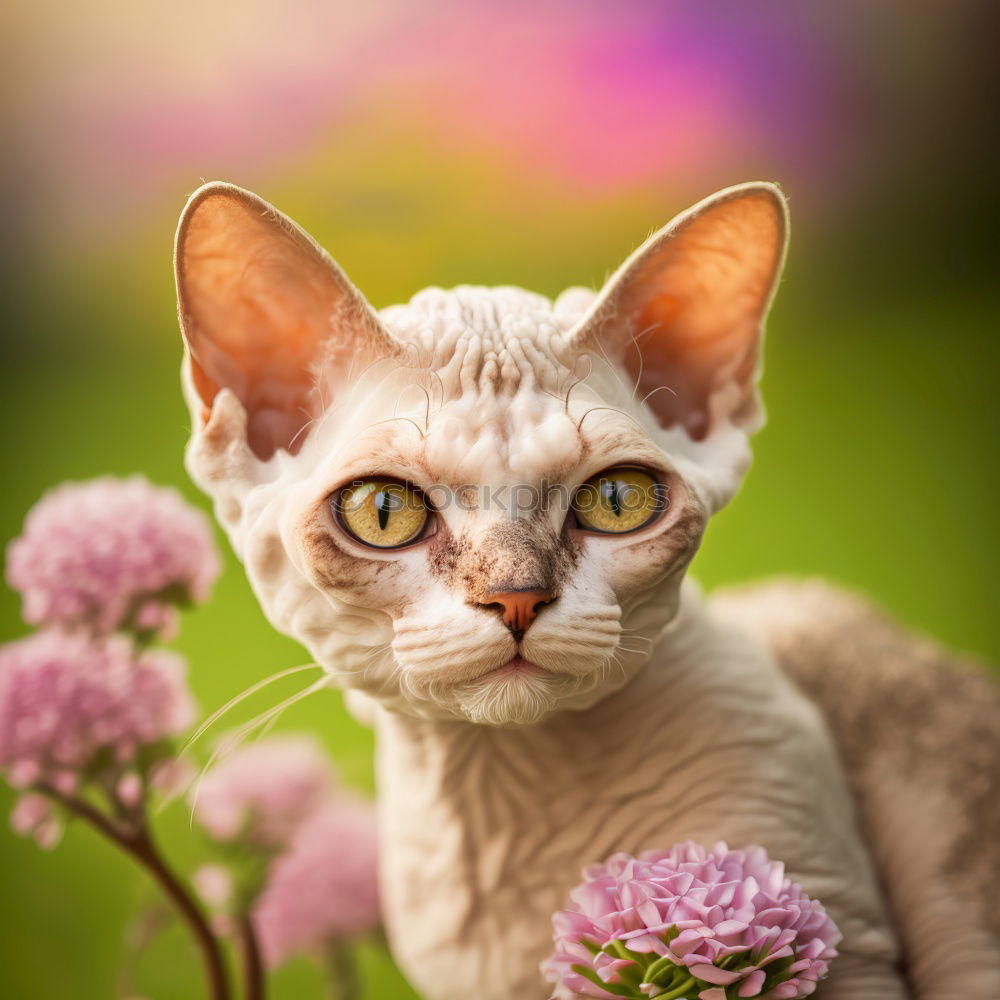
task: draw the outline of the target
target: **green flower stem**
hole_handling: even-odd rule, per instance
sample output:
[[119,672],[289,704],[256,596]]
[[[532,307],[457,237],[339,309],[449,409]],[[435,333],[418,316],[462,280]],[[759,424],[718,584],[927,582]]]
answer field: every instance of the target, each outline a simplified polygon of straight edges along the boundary
[[266,977],[257,936],[250,914],[244,913],[239,917],[237,931],[241,954],[245,1000],[266,1000]]
[[681,968],[667,956],[662,956],[653,961],[646,969],[644,974],[646,982],[656,982],[660,976],[667,972],[671,973],[671,977]]
[[663,993],[657,995],[656,1000],[679,1000],[693,987],[698,987],[698,982],[694,977],[689,975],[685,980],[676,987],[667,992]]
[[328,1000],[359,1000],[361,992],[356,960],[351,946],[343,942],[339,942],[328,949],[326,953],[326,963],[328,971]]
[[179,879],[167,866],[160,854],[144,819],[139,819],[134,826],[121,827],[85,800],[63,793],[47,783],[38,783],[36,789],[100,832],[141,865],[148,872],[170,900],[190,930],[201,952],[211,1000],[233,1000],[221,947],[202,909]]

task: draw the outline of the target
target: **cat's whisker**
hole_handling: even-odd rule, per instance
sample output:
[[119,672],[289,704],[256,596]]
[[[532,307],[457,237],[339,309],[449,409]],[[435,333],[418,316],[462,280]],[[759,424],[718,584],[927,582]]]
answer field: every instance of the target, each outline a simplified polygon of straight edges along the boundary
[[564,413],[569,417],[569,409],[571,396],[574,389],[585,383],[593,371],[593,362],[589,355],[585,357],[591,366],[586,376],[576,378],[572,385],[571,384],[565,394],[564,407]]
[[227,701],[202,722],[195,731],[185,742],[180,750],[181,754],[187,752],[213,725],[233,708],[264,688],[280,680],[309,670],[322,669],[318,663],[308,663],[281,670],[253,684]]
[[292,449],[297,439],[320,421],[301,408],[301,412],[309,418],[293,436],[290,441],[288,447]]
[[639,402],[640,406],[644,405],[654,394],[662,390],[665,390],[669,392],[676,398],[678,397],[678,393],[671,387],[664,384],[656,387],[646,394]]
[[253,720],[254,725],[251,729],[282,714],[289,708],[315,693],[325,688],[329,684],[330,678],[328,674],[323,677],[305,689],[291,696]]
[[564,398],[561,393],[557,393],[551,392],[539,386],[537,390],[540,394],[545,395],[562,403]]
[[212,753],[193,784],[191,790],[189,823],[193,826],[195,813],[202,783],[211,769],[218,760],[223,759],[234,751],[256,731],[262,727],[268,727],[289,708],[327,686],[330,679],[328,675],[324,675],[321,679],[291,696],[247,722],[219,744]]
[[388,644],[384,644],[371,651],[358,661],[357,666],[347,670],[337,671],[336,676],[352,677],[366,672],[375,661],[386,654],[392,647]]
[[[394,419],[411,419],[399,417],[398,412],[400,399],[404,392],[411,388],[417,388],[425,395],[424,429],[420,431],[422,439],[426,439],[426,433],[429,428],[431,403],[430,394],[424,385],[414,382],[400,389],[395,402],[393,410],[394,414]],[[416,427],[420,430],[419,425],[414,421],[410,420]]]
[[615,412],[625,417],[635,424],[638,428],[642,429],[642,425],[636,418],[636,417],[617,407],[605,405],[606,406],[594,406],[585,411],[578,422],[576,426],[578,434],[582,429],[582,425],[588,415],[594,412],[605,410]]
[[[649,336],[660,324],[654,323],[630,336],[638,357],[638,367],[631,396],[633,403],[635,403],[637,394],[644,372],[644,359],[640,340]],[[659,386],[644,396],[638,405],[642,406],[650,396],[661,388],[669,388],[665,386]]]
[[418,345],[412,342],[408,342],[405,346],[404,351],[406,358],[406,367],[416,370],[426,368],[426,365],[421,361],[419,348]]
[[[348,392],[353,392],[354,387],[358,384],[361,377],[372,367],[376,364],[380,363],[381,359],[374,359],[359,373],[355,372],[358,360],[357,354],[351,354],[347,367],[347,377],[344,383],[352,387]],[[323,359],[321,365],[321,372],[325,372],[333,360],[328,352]]]
[[601,671],[606,679],[610,673],[610,668],[615,667],[622,675],[623,680],[627,680],[627,675],[624,666],[621,662],[617,651],[609,656],[601,666]]
[[426,371],[429,377],[436,382],[440,393],[440,397],[436,407],[442,408],[448,395],[447,394],[444,383],[440,375],[433,368],[427,367]]
[[374,422],[368,425],[369,429],[386,423],[399,421],[411,423],[423,441],[426,437],[426,434],[412,418],[403,416],[393,416],[393,417]]
[[[355,393],[369,388],[366,379],[367,374],[375,368],[386,365],[386,358],[377,357],[367,363],[356,375],[354,371],[355,359],[352,358],[349,367],[349,377],[344,383],[349,387],[344,397],[344,406],[354,400]],[[409,368],[420,366],[403,365],[400,367]],[[341,407],[333,407],[337,409]]]
[[619,643],[619,649],[629,654],[638,655],[648,654],[648,650],[639,649],[628,646],[624,643]]
[[420,387],[425,394],[426,400],[426,404],[424,422],[424,429],[425,433],[429,430],[431,403],[431,396],[429,391],[423,386]]
[[638,366],[631,395],[633,403],[635,402],[638,388],[641,383],[644,367],[644,360],[640,346],[638,342],[637,335],[630,334],[630,339],[636,351],[638,358]]
[[[633,392],[629,388],[620,374],[618,366],[611,358],[608,354],[603,338],[597,338],[597,348],[601,357],[619,384],[626,393]],[[592,369],[593,367],[593,361],[591,360]]]
[[235,733],[221,742],[213,752],[202,771],[202,777],[221,756],[225,756],[240,745],[256,729],[282,714],[296,703],[324,688],[329,683],[329,676],[325,674],[322,678],[261,713],[237,729]]
[[326,386],[326,378],[318,377],[316,384],[316,388],[320,398],[322,410],[325,414],[329,404],[327,399],[325,390]]
[[280,717],[280,713],[270,718],[256,734],[254,739],[262,739],[269,733]]
[[623,628],[619,631],[621,635],[632,640],[644,642],[648,644],[651,647],[656,644],[656,640],[642,634],[638,630]]
[[620,659],[615,659],[614,663],[617,667],[621,675],[623,681],[627,681],[628,677],[627,672],[624,665]]

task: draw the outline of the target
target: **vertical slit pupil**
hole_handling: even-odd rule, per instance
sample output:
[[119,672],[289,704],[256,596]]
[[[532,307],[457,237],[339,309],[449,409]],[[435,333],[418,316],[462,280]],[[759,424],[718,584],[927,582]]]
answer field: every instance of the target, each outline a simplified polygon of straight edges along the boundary
[[602,485],[605,496],[608,503],[616,517],[620,517],[622,512],[619,488],[617,481],[611,480],[606,480]]
[[378,513],[378,521],[380,530],[385,530],[388,522],[391,510],[389,494],[384,490],[379,490],[376,494],[374,499],[376,508]]

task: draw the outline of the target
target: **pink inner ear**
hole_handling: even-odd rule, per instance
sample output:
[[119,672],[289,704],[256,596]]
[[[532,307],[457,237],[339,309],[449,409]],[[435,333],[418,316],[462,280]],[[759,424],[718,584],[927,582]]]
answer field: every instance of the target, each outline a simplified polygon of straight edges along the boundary
[[191,355],[194,386],[209,408],[220,387],[229,387],[247,410],[249,443],[257,455],[267,458],[278,448],[294,450],[301,444],[303,427],[318,414],[321,403],[316,386],[319,365],[346,366],[357,351],[367,349],[375,322],[366,304],[328,257],[295,225],[251,194],[220,184],[195,197],[182,218],[177,247],[178,290],[182,324]]
[[617,327],[626,367],[663,426],[682,425],[695,440],[702,440],[719,420],[746,421],[755,409],[754,393],[761,325],[783,254],[784,220],[781,206],[772,190],[753,189],[748,193],[721,198],[658,235],[616,281],[610,325]]

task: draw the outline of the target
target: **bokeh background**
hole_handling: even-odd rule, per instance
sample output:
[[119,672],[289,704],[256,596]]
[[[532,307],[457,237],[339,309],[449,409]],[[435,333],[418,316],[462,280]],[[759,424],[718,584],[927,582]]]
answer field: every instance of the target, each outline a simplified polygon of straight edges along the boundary
[[[694,572],[709,586],[782,572],[821,573],[869,592],[905,622],[960,648],[998,659],[995,521],[998,262],[996,7],[990,0],[924,4],[893,0],[805,4],[758,2],[421,1],[150,2],[34,0],[8,12],[3,41],[6,152],[0,163],[3,212],[0,541],[17,535],[24,512],[46,487],[62,479],[138,471],[196,497],[180,465],[188,428],[176,378],[180,356],[170,263],[173,227],[186,196],[204,179],[227,179],[258,191],[312,230],[378,307],[406,299],[426,284],[515,283],[552,295],[568,284],[598,284],[649,231],[715,188],[747,179],[778,179],[792,198],[793,240],[789,269],[769,327],[765,389],[771,422],[758,438],[756,465],[740,497],[712,526]],[[131,990],[119,970],[131,967],[137,996],[189,1000],[200,995],[195,962],[178,930],[135,952],[129,918],[152,898],[148,882],[88,831],[74,827],[50,856],[2,829],[0,845],[0,997],[102,1000]],[[262,676],[306,658],[266,625],[231,557],[212,604],[187,617],[178,646],[191,659],[194,688],[206,713]],[[347,718],[337,693],[323,693],[287,712],[279,728],[316,730],[335,754],[346,783],[372,791],[371,735]],[[372,949],[364,956],[369,998],[413,996],[389,962]],[[186,864],[201,850],[181,807],[160,817],[171,855]],[[275,1000],[320,997],[318,973],[304,960],[277,976]],[[0,592],[2,638],[22,633],[16,596]]]

